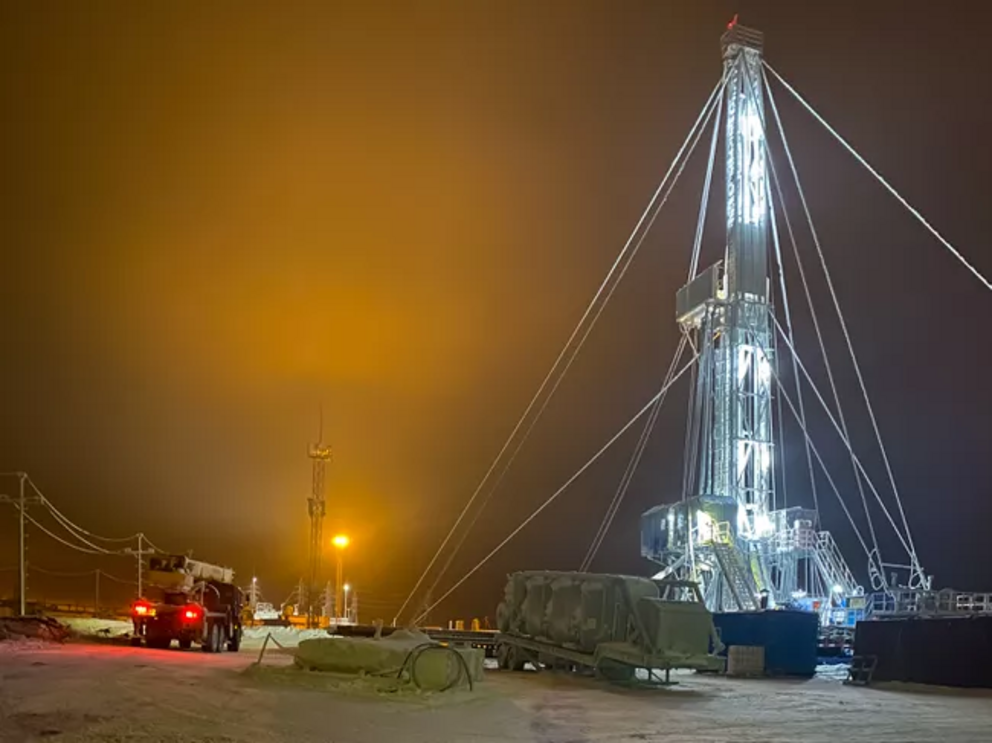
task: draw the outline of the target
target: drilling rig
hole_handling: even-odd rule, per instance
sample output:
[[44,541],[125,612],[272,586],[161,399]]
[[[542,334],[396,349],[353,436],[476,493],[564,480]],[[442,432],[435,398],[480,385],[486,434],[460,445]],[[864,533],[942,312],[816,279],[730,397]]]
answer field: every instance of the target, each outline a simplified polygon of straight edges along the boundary
[[[725,85],[717,110],[725,112],[726,240],[724,259],[697,274],[693,265],[688,282],[676,295],[676,321],[700,356],[690,403],[682,502],[657,506],[642,515],[642,555],[664,566],[658,577],[673,576],[701,583],[707,606],[713,611],[747,611],[791,603],[798,597],[810,598],[812,608],[821,612],[836,598],[864,595],[829,532],[819,530],[817,510],[799,507],[775,510],[774,433],[772,383],[777,377],[772,319],[772,278],[769,258],[771,219],[762,71],[763,34],[733,22],[721,38]],[[876,565],[869,564],[869,572],[878,579]]]

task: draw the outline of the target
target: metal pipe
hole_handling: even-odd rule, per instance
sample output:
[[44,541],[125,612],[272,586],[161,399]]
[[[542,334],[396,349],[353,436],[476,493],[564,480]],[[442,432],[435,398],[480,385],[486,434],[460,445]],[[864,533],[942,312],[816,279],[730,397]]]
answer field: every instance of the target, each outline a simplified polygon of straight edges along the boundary
[[20,473],[19,478],[20,482],[19,487],[19,614],[23,617],[26,613],[26,549],[25,516],[26,503],[25,492],[25,487],[26,473]]

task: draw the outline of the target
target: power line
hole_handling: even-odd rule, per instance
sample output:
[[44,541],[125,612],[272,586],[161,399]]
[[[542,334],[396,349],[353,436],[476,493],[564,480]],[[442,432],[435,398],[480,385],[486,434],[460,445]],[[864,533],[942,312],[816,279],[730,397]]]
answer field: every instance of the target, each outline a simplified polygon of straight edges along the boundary
[[892,527],[894,532],[913,564],[913,568],[917,573],[922,574],[922,570],[917,562],[915,553],[902,535],[889,511],[861,462],[854,452],[849,439],[844,435],[842,430],[813,381],[809,373],[799,357],[795,348],[785,336],[783,329],[775,317],[771,317],[776,329],[796,359],[799,367],[835,429],[851,456]]
[[31,571],[36,571],[49,576],[69,578],[76,577],[91,576],[98,572],[96,569],[78,572],[73,572],[53,571],[31,563],[30,568]]
[[[660,395],[650,412],[649,416],[628,462],[627,466],[611,502],[579,568],[580,573],[587,571],[599,550],[625,497],[652,433],[662,406],[667,395]],[[667,385],[679,362],[686,346],[687,338],[683,334],[670,364],[663,382],[663,387]]]
[[828,124],[822,116],[773,68],[763,59],[762,63],[813,117],[863,166],[950,252],[960,262],[988,289],[992,291],[992,283],[925,219],[921,213],[907,202],[905,198],[878,173],[836,130]]
[[[95,536],[75,524],[61,513],[44,495],[30,477],[26,475],[26,480],[36,494],[40,499],[42,504],[59,524],[73,537],[78,541],[82,543],[92,550],[105,554],[111,554],[111,551],[98,545],[94,544],[80,534],[83,533]],[[106,540],[109,541],[119,541],[117,540]],[[134,538],[130,537],[127,541]]]
[[[847,323],[841,309],[812,218],[800,183],[797,169],[788,144],[774,98],[769,88],[769,99],[800,198],[801,203],[838,318],[878,446],[909,543],[909,553],[913,562],[917,562],[915,547],[894,475],[867,390],[866,386],[848,329]],[[846,437],[850,439],[838,399],[838,416]],[[867,515],[868,513],[867,500],[859,477],[858,485]],[[869,525],[874,539],[874,527],[868,514]],[[764,84],[768,88],[767,75]],[[878,548],[876,540],[875,546],[876,552]]]
[[[528,416],[552,378],[581,329],[620,265],[623,261],[634,240],[665,187],[668,180],[691,142],[693,149],[698,138],[693,139],[697,128],[701,133],[700,124],[711,115],[714,101],[718,99],[726,83],[725,79],[721,76],[699,114],[689,133],[627,240],[551,367],[485,474],[400,608],[396,618],[402,614],[462,522]],[[569,367],[585,339],[584,335],[568,363]],[[546,399],[540,409],[539,416],[548,403]],[[596,319],[603,309],[601,305]],[[657,215],[655,210],[651,223]],[[612,295],[612,288],[607,298]]]
[[573,475],[500,543],[438,599],[413,620],[413,624],[417,623],[473,575],[489,560],[553,502],[630,428],[633,424],[652,408],[655,403],[695,362],[699,358],[697,353],[654,397],[636,414],[599,450]]
[[132,586],[136,584],[136,582],[132,580],[127,579],[123,579],[108,573],[101,569],[97,569],[96,573],[97,572],[104,577],[124,585]]
[[[68,542],[50,531],[36,520],[24,510],[23,517],[51,538],[72,549],[87,554],[94,554],[99,555],[105,553],[95,550],[83,548]],[[14,508],[20,508],[18,505]]]
[[[646,237],[682,174],[714,112],[722,110],[722,95],[717,96],[715,105],[710,106],[702,125],[698,129],[692,142],[660,201],[659,201],[615,280],[572,351],[564,367],[559,375],[507,461],[502,468],[498,478],[480,504],[470,523],[462,532],[461,536],[427,592],[427,596],[432,595],[469,534],[527,440],[585,343],[640,249]],[[612,522],[613,516],[608,514],[606,530]],[[623,491],[618,498],[622,501],[627,488],[623,485]],[[648,421],[657,419],[657,413],[652,413]],[[592,550],[594,554],[599,548],[598,543]]]
[[[798,247],[786,209],[781,186],[774,163],[769,154],[768,158],[771,168],[772,177],[779,199],[817,339],[840,424],[845,437],[850,437],[846,419],[830,361]],[[846,324],[834,291],[832,281],[804,193],[772,92],[769,87],[767,77],[763,76],[765,87],[797,191],[832,299],[838,315],[841,327],[847,337]],[[859,471],[852,458],[851,465],[861,500],[874,550],[881,561],[881,554],[873,521]],[[762,123],[766,152],[768,151],[766,121],[762,114]],[[800,414],[804,415],[801,389],[797,386],[800,409]],[[793,356],[793,369],[798,385],[799,377],[795,367],[796,360]],[[788,307],[786,303],[786,322],[790,323]],[[790,342],[794,340],[790,324]]]
[[134,534],[127,537],[117,538],[104,537],[93,533],[77,525],[65,516],[42,494],[37,486],[28,475],[27,480],[36,493],[43,499],[45,505],[62,524],[67,525],[67,529],[81,533],[91,538],[108,542],[129,542],[135,540],[138,535]]
[[[120,578],[105,571],[99,568],[85,571],[80,571],[72,572],[51,570],[32,563],[29,567],[29,571],[35,571],[49,576],[61,578],[76,578],[94,576],[98,574],[104,577],[121,584],[133,586],[135,581]],[[5,570],[5,568],[0,568],[0,570]],[[17,569],[16,567],[11,569]]]

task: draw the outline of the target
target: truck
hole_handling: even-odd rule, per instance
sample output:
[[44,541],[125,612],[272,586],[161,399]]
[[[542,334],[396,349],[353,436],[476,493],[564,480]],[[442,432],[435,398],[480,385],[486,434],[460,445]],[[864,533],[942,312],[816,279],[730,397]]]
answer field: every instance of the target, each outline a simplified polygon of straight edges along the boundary
[[175,639],[180,649],[189,649],[195,642],[204,652],[238,651],[241,645],[243,593],[234,583],[234,570],[195,560],[183,555],[150,557],[146,582],[148,592],[132,605],[133,645],[139,646],[143,643],[150,648],[167,649]]
[[668,683],[671,668],[686,668],[704,671],[722,671],[725,662],[717,654],[723,649],[696,582],[669,579],[655,580],[632,576],[552,571],[521,571],[510,575],[497,614],[496,656],[501,669],[522,670],[528,662],[537,670],[543,667],[590,672],[609,681],[632,681],[638,669],[645,669],[649,681],[655,681],[654,671],[665,671],[664,683]]

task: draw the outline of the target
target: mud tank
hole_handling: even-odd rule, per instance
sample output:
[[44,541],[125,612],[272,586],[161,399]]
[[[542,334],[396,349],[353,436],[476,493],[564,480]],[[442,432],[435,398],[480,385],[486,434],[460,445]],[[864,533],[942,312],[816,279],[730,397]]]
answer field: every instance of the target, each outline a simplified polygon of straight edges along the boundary
[[646,669],[651,680],[654,671],[664,670],[666,683],[671,668],[722,671],[724,661],[714,654],[722,649],[714,628],[711,613],[706,609],[696,583],[673,580],[655,580],[631,576],[569,572],[525,571],[509,575],[505,595],[497,611],[497,656],[501,669],[522,670],[526,663],[541,667],[593,672],[598,676],[615,681],[633,680],[637,668]]

